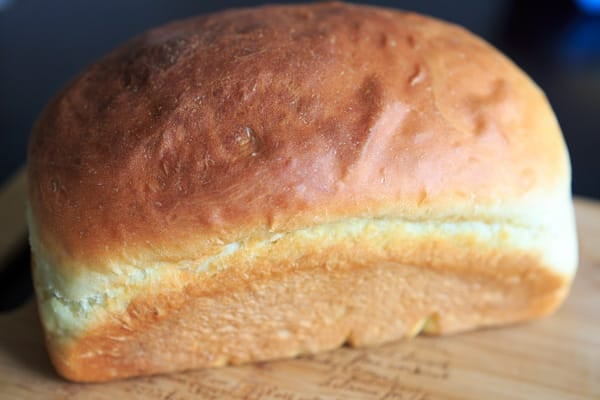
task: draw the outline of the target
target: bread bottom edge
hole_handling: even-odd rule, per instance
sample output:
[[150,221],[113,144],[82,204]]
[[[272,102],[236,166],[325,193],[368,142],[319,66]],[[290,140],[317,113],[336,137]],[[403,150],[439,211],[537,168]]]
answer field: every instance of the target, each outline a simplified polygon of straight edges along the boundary
[[208,367],[284,358],[334,349],[346,343],[352,346],[374,345],[414,336],[422,332],[433,334],[449,334],[481,327],[515,322],[546,315],[558,306],[567,292],[569,280],[540,265],[515,265],[513,272],[505,270],[496,275],[482,268],[480,272],[429,268],[390,263],[381,263],[375,266],[350,265],[334,270],[324,266],[260,275],[249,276],[234,268],[229,268],[204,281],[190,282],[184,291],[168,291],[138,296],[123,313],[110,315],[91,329],[84,330],[78,337],[55,337],[49,334],[47,340],[51,359],[60,375],[72,381],[94,382]]

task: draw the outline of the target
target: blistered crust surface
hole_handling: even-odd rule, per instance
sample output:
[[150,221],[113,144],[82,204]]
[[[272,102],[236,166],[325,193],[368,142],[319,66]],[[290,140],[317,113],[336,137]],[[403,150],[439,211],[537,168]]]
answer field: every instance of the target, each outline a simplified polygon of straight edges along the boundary
[[41,242],[52,254],[52,263],[69,268],[107,271],[107,260],[163,260],[192,259],[248,236],[256,237],[341,220],[349,216],[465,220],[544,226],[545,216],[528,217],[536,202],[569,197],[569,165],[560,131],[544,96],[528,78],[498,52],[463,29],[414,14],[334,3],[303,6],[276,6],[233,11],[176,22],[137,37],[83,72],[51,102],[34,128],[29,151],[30,192],[33,215]]

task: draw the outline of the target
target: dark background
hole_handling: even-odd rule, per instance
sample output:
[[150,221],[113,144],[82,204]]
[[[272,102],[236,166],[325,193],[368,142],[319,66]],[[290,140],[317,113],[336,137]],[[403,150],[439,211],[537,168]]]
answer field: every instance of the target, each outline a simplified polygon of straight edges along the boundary
[[[196,0],[128,0],[0,0],[0,182],[4,182],[25,160],[25,149],[31,125],[45,103],[78,71],[134,34],[173,19],[234,6],[246,6],[261,3],[256,1],[224,1],[207,3]],[[372,1],[372,3],[421,12],[463,25],[486,39],[516,61],[546,92],[558,116],[571,153],[574,174],[573,187],[576,194],[600,198],[600,63],[600,17],[584,13],[574,1],[480,0],[464,1],[431,0],[407,1]]]

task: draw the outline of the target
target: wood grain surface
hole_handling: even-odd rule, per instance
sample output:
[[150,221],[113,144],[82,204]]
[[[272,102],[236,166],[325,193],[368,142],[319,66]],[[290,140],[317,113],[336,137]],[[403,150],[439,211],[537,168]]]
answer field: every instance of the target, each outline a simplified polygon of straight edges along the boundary
[[[41,329],[33,301],[13,312],[0,315],[0,399],[169,399],[269,399],[292,400],[345,399],[412,400],[439,399],[600,399],[600,203],[578,198],[576,205],[580,245],[580,267],[570,295],[565,304],[551,317],[531,323],[440,338],[424,337],[367,349],[343,348],[316,356],[236,367],[192,371],[183,373],[134,379],[104,384],[75,384],[64,381],[55,374],[46,355]],[[16,237],[22,226],[15,226],[13,230],[4,226],[0,234]],[[13,200],[0,206],[20,208],[19,201]]]

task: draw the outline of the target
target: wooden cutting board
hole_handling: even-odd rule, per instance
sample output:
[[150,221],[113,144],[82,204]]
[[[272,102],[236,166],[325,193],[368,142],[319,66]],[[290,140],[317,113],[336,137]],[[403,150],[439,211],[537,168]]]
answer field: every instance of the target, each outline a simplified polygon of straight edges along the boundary
[[[148,377],[104,384],[75,384],[64,381],[54,373],[46,354],[34,303],[30,302],[20,309],[8,314],[0,314],[0,399],[158,399],[165,400],[188,399],[268,399],[291,400],[362,399],[397,400],[476,399],[600,399],[600,203],[579,199],[576,204],[580,246],[580,267],[570,296],[557,313],[546,319],[525,324],[440,338],[421,338],[368,349],[343,348],[316,356],[237,367],[202,370],[163,376]],[[23,226],[18,226],[12,231],[4,226],[0,235],[19,231]]]

